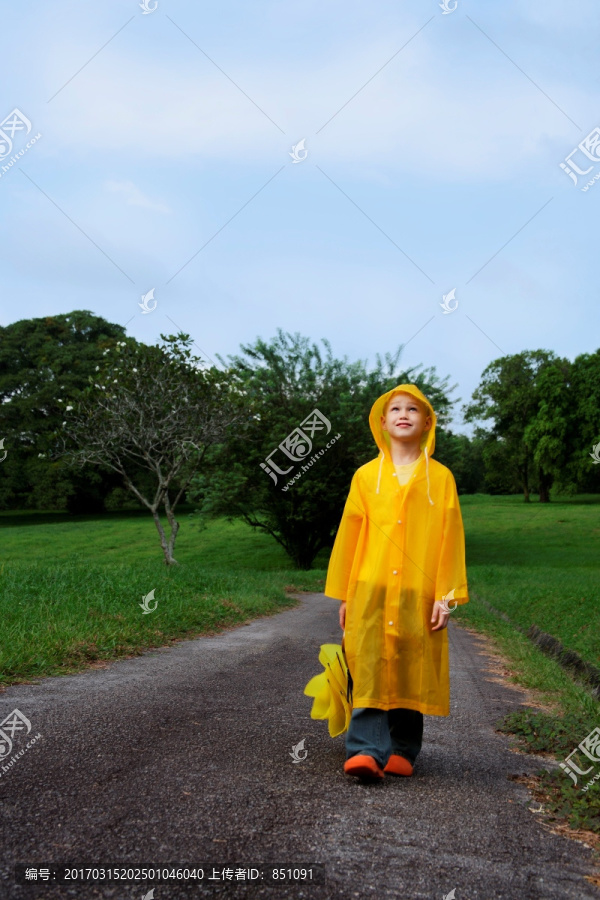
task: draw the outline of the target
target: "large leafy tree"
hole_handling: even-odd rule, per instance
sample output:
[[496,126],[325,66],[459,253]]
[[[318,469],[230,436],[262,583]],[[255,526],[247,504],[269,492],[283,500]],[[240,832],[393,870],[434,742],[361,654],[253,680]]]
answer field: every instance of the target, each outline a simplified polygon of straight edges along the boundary
[[600,488],[600,465],[594,462],[592,456],[593,450],[600,442],[600,348],[593,353],[587,353],[577,356],[572,364],[571,375],[571,387],[572,403],[570,412],[569,447],[569,454],[567,471],[569,483],[577,485],[579,491],[598,492]]
[[[309,569],[320,550],[332,545],[354,470],[378,454],[367,422],[371,406],[379,395],[403,382],[415,382],[431,400],[443,426],[450,414],[447,380],[439,381],[434,369],[418,372],[419,367],[403,371],[399,365],[400,350],[377,360],[372,369],[364,363],[335,358],[326,339],[320,346],[302,335],[279,332],[269,343],[261,339],[241,347],[241,353],[230,358],[230,364],[245,392],[247,418],[244,427],[236,430],[227,444],[213,449],[209,456],[209,466],[191,484],[189,496],[197,502],[203,516],[220,515],[241,519],[251,526],[271,535],[284,549],[298,568]],[[279,448],[283,442],[296,461]],[[313,444],[307,453],[308,445],[301,434],[305,434]]]
[[549,491],[552,481],[552,465],[550,460],[555,451],[554,445],[546,446],[535,455],[537,437],[531,433],[531,427],[538,415],[542,396],[543,372],[555,364],[556,356],[551,351],[537,350],[502,357],[489,364],[482,374],[480,383],[472,395],[472,402],[463,408],[465,421],[492,420],[490,437],[499,444],[495,453],[490,445],[483,457],[493,464],[501,458],[509,467],[521,486],[525,501],[529,502],[532,482],[539,483],[541,502],[549,501]]
[[88,384],[88,380],[102,360],[104,353],[124,338],[124,329],[86,311],[77,310],[72,313],[18,321],[0,329],[0,434],[8,456],[0,468],[0,503],[3,507],[34,506],[40,508],[69,508],[73,511],[102,507],[104,497],[114,486],[114,480],[105,472],[95,472],[89,468],[78,473],[68,469],[59,461],[51,462],[47,454],[56,431],[60,429],[68,399]]
[[459,494],[469,494],[485,492],[487,488],[485,467],[483,455],[484,449],[484,442],[476,433],[473,439],[463,434],[455,434],[450,430],[436,427],[436,437],[435,458],[442,463],[450,468],[454,476]]
[[[207,450],[214,442],[223,442],[229,426],[240,416],[240,391],[236,387],[234,378],[213,367],[206,369],[190,349],[191,339],[187,334],[163,336],[163,346],[149,346],[123,341],[111,352],[73,408],[67,413],[63,433],[66,443],[65,457],[72,465],[104,467],[116,473],[124,486],[152,515],[157,529],[166,565],[176,564],[174,549],[179,526],[176,510],[192,478],[201,468]],[[168,535],[160,518],[161,512],[167,517]]]
[[573,394],[571,386],[572,365],[568,359],[554,359],[551,363],[540,368],[537,374],[535,388],[537,403],[537,411],[525,426],[523,434],[524,443],[531,450],[533,462],[537,472],[538,488],[541,502],[548,502],[550,498],[550,489],[556,481],[565,482],[566,467],[570,455],[578,442],[576,436],[570,433],[574,411],[573,404]]
[[526,437],[535,446],[534,457],[544,475],[554,481],[564,493],[573,493],[578,491],[597,491],[600,486],[600,472],[591,459],[593,449],[600,440],[600,349],[592,354],[588,353],[577,356],[572,363],[565,359],[556,360],[552,366],[544,369],[539,378],[540,403],[538,413],[526,432]]
[[507,472],[518,478],[527,501],[531,486],[537,487],[541,503],[550,501],[550,488],[555,485],[563,492],[596,491],[600,485],[600,475],[590,458],[591,452],[600,439],[600,350],[592,354],[581,354],[572,362],[547,351],[539,350],[525,352],[497,360],[488,366],[465,414],[467,420],[492,418],[494,427],[486,433],[481,428],[478,433],[484,437],[483,455],[486,465],[486,480],[488,484],[505,481]]

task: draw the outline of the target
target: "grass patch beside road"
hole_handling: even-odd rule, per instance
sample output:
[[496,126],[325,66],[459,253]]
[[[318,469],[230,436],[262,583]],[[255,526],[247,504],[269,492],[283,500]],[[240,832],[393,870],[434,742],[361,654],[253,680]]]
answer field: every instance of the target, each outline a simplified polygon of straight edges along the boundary
[[[557,499],[548,504],[525,504],[519,497],[461,497],[466,536],[469,588],[526,629],[532,624],[551,634],[592,665],[600,666],[600,599],[598,587],[598,575],[600,555],[600,495],[584,495],[574,498]],[[475,603],[463,607],[467,612]]]
[[[136,513],[73,517],[59,513],[1,514],[4,563],[0,567],[0,686],[43,676],[78,672],[92,662],[131,655],[185,637],[211,633],[296,605],[289,590],[321,591],[324,585],[324,571],[296,572],[279,545],[268,536],[254,533],[241,523],[229,524],[219,519],[203,531],[194,520],[183,515],[176,556],[181,565],[165,568],[155,527],[149,514]],[[153,589],[157,610],[144,615],[138,604]]]
[[[187,636],[210,633],[266,615],[271,615],[297,603],[285,590],[322,590],[322,579],[317,573],[232,571],[208,570],[196,563],[167,570],[161,562],[146,562],[105,565],[93,563],[5,563],[0,577],[0,618],[2,625],[0,644],[0,683],[5,685],[27,679],[76,671],[93,661],[127,656]],[[156,610],[145,615],[138,604],[153,589],[155,600],[148,605]]]
[[[514,736],[516,745],[525,751],[552,755],[560,763],[600,724],[600,706],[585,687],[578,685],[555,660],[542,653],[516,626],[526,629],[533,623],[598,668],[600,661],[600,606],[598,594],[598,560],[600,556],[600,499],[599,495],[555,499],[549,504],[525,503],[518,497],[461,497],[467,544],[468,579],[472,602],[453,612],[453,619],[489,636],[516,673],[509,679],[533,691],[547,709],[538,711],[526,708],[497,723],[498,730]],[[575,784],[562,769],[540,769],[530,788],[545,806],[550,823],[568,823],[569,827],[600,835],[600,782],[594,782],[586,791],[582,790],[600,769],[600,761],[595,765],[578,751],[580,769],[593,768]],[[477,600],[478,596],[509,617],[510,623],[498,617]]]
[[[555,660],[546,656],[520,632],[474,601],[457,609],[458,617],[475,630],[486,635],[506,660],[514,674],[507,677],[509,681],[527,688],[545,709],[537,710],[525,707],[496,722],[496,729],[513,737],[513,746],[524,751],[553,757],[558,762],[564,762],[569,755],[600,723],[600,706],[583,686],[577,685]],[[591,767],[589,774],[579,777],[576,785],[563,770],[554,766],[539,769],[535,776],[525,780],[539,802],[544,804],[549,824],[566,824],[571,829],[582,830],[596,836],[591,842],[589,835],[579,835],[600,849],[600,781],[593,782],[586,791],[582,790],[600,770],[600,760],[594,764],[579,751],[573,759],[583,771]],[[463,611],[470,608],[468,617]]]

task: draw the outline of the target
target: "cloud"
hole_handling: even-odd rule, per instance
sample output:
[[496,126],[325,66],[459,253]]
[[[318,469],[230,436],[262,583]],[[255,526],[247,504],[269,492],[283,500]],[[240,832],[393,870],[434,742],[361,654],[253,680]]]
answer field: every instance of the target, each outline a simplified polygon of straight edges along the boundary
[[139,188],[134,185],[132,181],[115,181],[107,180],[104,186],[108,191],[122,194],[126,201],[127,205],[137,206],[163,213],[171,213],[172,211],[169,207],[154,202],[143,193]]
[[[464,18],[451,33],[436,20],[396,53],[419,27],[409,20],[400,21],[393,33],[358,39],[355,34],[304,59],[299,73],[298,60],[269,57],[232,56],[231,51],[199,38],[192,26],[189,32],[216,65],[166,22],[160,30],[161,46],[155,46],[156,34],[140,44],[124,37],[122,53],[112,43],[53,100],[47,126],[58,152],[77,155],[98,149],[132,159],[143,149],[143,161],[156,165],[183,162],[204,173],[207,166],[275,166],[289,163],[288,149],[304,136],[313,161],[376,171],[377,167],[438,182],[503,181],[539,169],[541,158],[545,170],[556,165],[573,144],[574,128],[564,114]],[[595,109],[592,91],[576,84],[567,87],[559,75],[527,60],[520,61],[538,77],[545,93],[560,104],[568,97],[568,111],[580,119],[586,134],[587,117],[580,110]],[[82,53],[73,36],[61,38],[60,59],[48,59],[53,84],[60,84]],[[76,128],[63,130],[64,121],[78,122]],[[507,35],[492,33],[502,44]]]

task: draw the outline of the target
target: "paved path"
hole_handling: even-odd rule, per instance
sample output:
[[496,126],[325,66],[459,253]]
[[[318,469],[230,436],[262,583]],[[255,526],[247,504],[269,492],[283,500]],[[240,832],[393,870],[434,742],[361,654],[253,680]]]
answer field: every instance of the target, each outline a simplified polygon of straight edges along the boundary
[[[64,861],[75,864],[225,866],[264,869],[265,864],[292,866],[324,865],[324,884],[276,886],[264,883],[155,884],[153,900],[207,896],[290,898],[443,898],[455,888],[455,900],[506,898],[599,898],[600,894],[583,876],[591,871],[591,850],[541,828],[539,819],[528,810],[527,788],[508,777],[537,771],[541,760],[509,751],[509,740],[492,729],[499,716],[519,706],[521,694],[490,679],[480,639],[451,622],[449,627],[451,670],[451,717],[425,717],[424,745],[412,778],[364,784],[343,774],[344,737],[329,738],[326,723],[309,719],[311,699],[301,693],[309,678],[320,670],[317,658],[320,643],[340,641],[336,602],[318,595],[304,595],[298,607],[213,636],[191,640],[74,676],[46,679],[38,685],[17,685],[0,694],[0,720],[17,707],[43,736],[0,779],[0,897],[4,900],[31,898],[106,898],[143,900],[152,884],[16,885],[12,873],[16,861],[36,866]],[[307,759],[294,765],[289,751],[306,737]],[[27,743],[21,736],[13,752]]]

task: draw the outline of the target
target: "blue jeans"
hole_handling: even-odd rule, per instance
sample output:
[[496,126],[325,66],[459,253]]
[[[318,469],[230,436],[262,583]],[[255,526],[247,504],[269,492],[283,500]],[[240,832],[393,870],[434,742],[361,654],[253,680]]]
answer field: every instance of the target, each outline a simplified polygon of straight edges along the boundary
[[351,718],[345,741],[347,759],[357,754],[365,754],[373,757],[383,769],[392,753],[405,757],[413,766],[421,749],[423,732],[423,713],[408,709],[398,708],[387,711],[374,708],[357,708],[352,711]]

